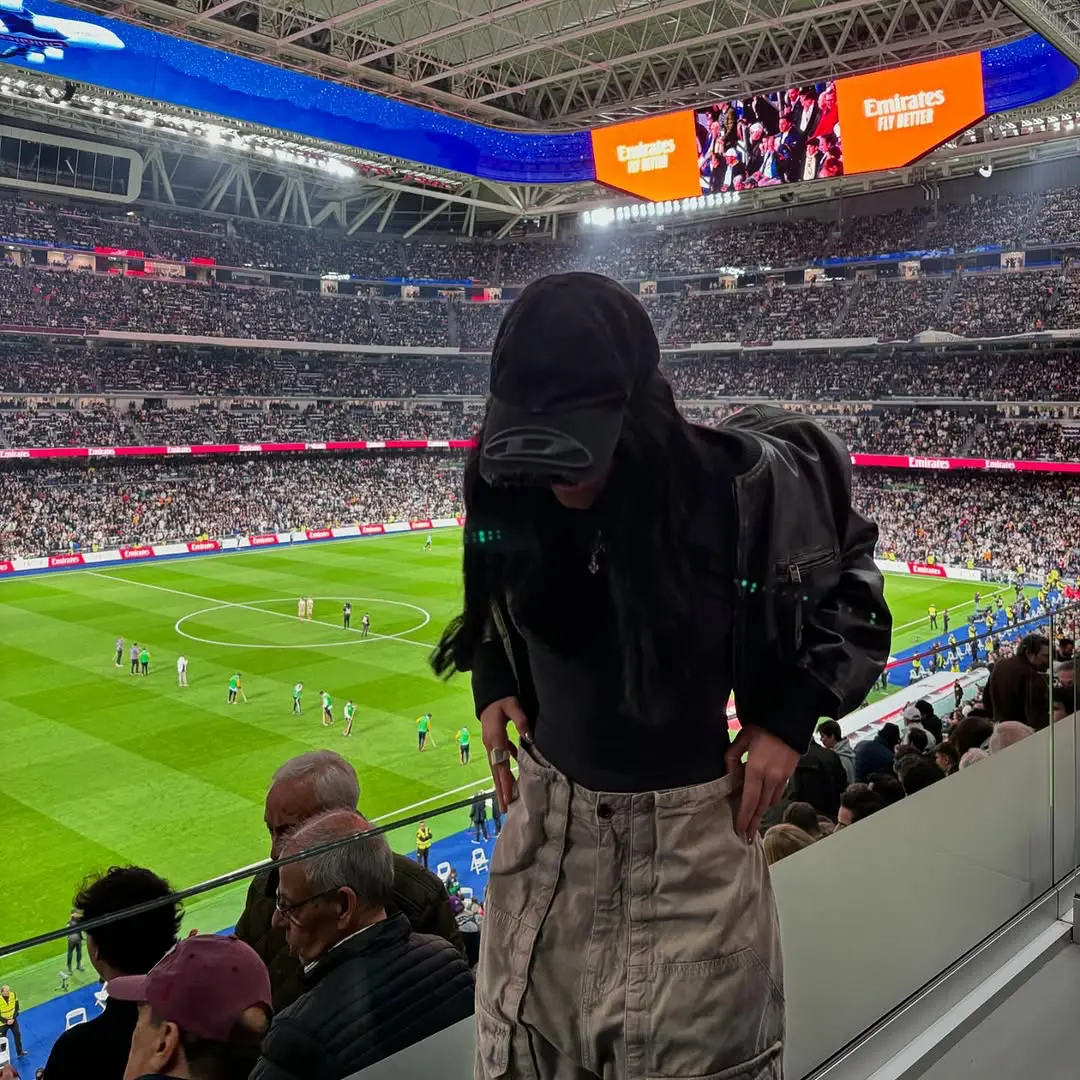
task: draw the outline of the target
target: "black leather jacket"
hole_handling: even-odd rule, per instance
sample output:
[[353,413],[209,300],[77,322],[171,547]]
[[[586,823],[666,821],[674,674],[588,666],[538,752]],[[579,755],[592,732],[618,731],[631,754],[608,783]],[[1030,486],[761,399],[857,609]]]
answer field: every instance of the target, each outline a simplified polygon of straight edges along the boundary
[[[872,559],[878,528],[852,510],[850,455],[839,439],[805,416],[768,406],[754,406],[734,414],[717,429],[699,429],[700,438],[740,464],[733,483],[737,520],[737,566],[733,616],[734,693],[740,722],[769,730],[801,753],[806,750],[819,718],[842,716],[860,705],[888,660],[892,620],[884,599],[882,576]],[[505,598],[494,603],[489,638],[473,660],[472,683],[477,716],[496,699],[516,695],[530,718],[536,717],[537,704],[524,643],[509,617]]]

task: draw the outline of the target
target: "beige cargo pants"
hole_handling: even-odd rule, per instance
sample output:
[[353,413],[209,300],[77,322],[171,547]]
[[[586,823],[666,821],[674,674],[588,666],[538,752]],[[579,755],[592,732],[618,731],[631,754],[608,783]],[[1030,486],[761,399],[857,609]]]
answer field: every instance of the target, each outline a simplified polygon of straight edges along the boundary
[[573,785],[531,749],[521,749],[519,796],[509,811],[490,866],[477,986],[477,1080],[583,1080],[592,1076],[613,1080],[781,1080],[784,1018],[779,930],[761,843],[746,844],[734,831],[730,780],[726,778],[693,787],[643,794],[603,794]]

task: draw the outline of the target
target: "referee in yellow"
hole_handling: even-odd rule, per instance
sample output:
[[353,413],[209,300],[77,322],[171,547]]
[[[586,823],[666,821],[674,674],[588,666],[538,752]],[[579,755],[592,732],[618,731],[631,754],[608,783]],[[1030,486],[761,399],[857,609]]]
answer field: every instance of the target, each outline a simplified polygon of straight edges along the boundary
[[14,1041],[18,1057],[26,1056],[26,1052],[23,1046],[18,1019],[20,1008],[17,996],[8,985],[3,985],[0,989],[0,1035]]

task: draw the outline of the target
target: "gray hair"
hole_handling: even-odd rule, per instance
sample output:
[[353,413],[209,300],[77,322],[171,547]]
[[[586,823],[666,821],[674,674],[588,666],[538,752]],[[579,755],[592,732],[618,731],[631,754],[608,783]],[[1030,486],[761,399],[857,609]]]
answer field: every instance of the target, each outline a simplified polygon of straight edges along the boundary
[[331,750],[313,750],[290,759],[278,768],[271,779],[271,788],[279,782],[301,780],[310,781],[317,804],[324,811],[345,809],[356,811],[359,799],[359,782],[354,766],[339,754]]
[[998,753],[1034,733],[1034,729],[1028,725],[1015,721],[1003,721],[996,724],[993,732],[986,744],[986,749],[990,755]]
[[353,841],[303,860],[301,865],[313,896],[347,886],[353,891],[361,905],[368,907],[385,907],[392,899],[394,879],[394,861],[391,849],[384,835],[370,833],[367,821],[354,811],[334,810],[317,815],[298,827],[289,837],[283,854],[290,855],[355,836]]

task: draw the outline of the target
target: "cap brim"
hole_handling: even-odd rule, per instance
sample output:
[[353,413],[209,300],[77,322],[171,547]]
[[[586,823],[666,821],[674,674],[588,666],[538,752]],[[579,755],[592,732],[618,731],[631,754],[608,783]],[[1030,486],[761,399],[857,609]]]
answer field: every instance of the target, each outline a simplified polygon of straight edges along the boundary
[[148,975],[133,975],[131,976],[120,976],[108,981],[106,988],[110,999],[132,1002],[143,1002],[148,1000],[147,993]]
[[492,399],[486,420],[480,455],[480,473],[488,483],[518,483],[540,485],[555,483],[577,484],[601,475],[611,463],[622,430],[623,412],[621,404],[615,403],[579,409],[539,413]]

